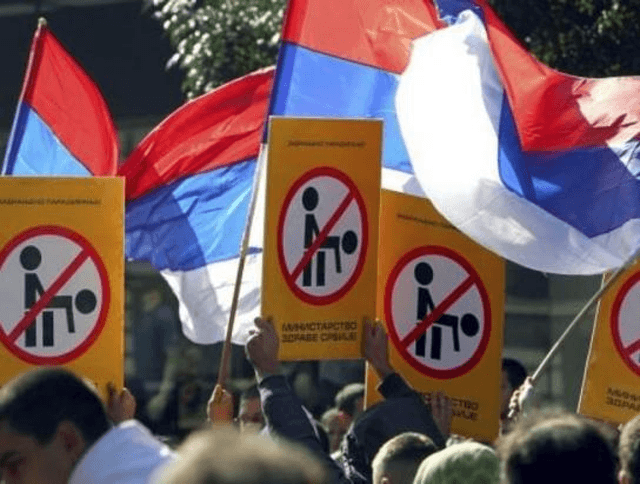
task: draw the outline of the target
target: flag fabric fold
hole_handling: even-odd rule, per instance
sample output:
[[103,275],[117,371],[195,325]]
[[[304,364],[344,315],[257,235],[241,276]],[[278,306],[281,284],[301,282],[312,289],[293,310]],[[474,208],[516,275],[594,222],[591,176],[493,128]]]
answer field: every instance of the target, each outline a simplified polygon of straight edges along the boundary
[[376,0],[366,1],[343,1],[291,0],[289,4],[284,24],[270,113],[275,115],[331,117],[371,117],[384,119],[383,160],[383,181],[386,187],[407,192],[421,192],[413,177],[411,164],[399,130],[394,103],[399,74],[404,70],[408,61],[411,41],[442,26],[432,1],[419,0],[397,1]]
[[[142,140],[119,169],[118,174],[126,177],[126,254],[128,259],[149,261],[163,275],[178,298],[183,332],[194,342],[208,344],[224,340],[238,264],[241,240],[245,229],[247,214],[273,78],[273,67],[250,74],[226,84],[186,104],[170,115]],[[254,317],[258,315],[260,297],[262,244],[258,235],[249,250],[232,339],[235,343],[243,343]]]
[[117,133],[106,103],[95,84],[49,30],[42,21],[35,32],[30,52],[27,70],[1,172],[5,175],[56,175],[97,176],[114,175],[117,169],[119,153]]
[[640,122],[640,79],[636,77],[601,79],[587,79],[566,75],[544,66],[521,47],[484,1],[438,2],[442,15],[458,19],[450,26],[415,41],[409,66],[403,74],[395,101],[400,125],[420,186],[442,214],[471,238],[506,258],[533,269],[562,274],[595,274],[621,265],[640,245],[640,184],[638,180]]
[[[118,173],[127,177],[127,256],[132,259],[148,260],[162,273],[180,300],[180,316],[185,334],[195,342],[210,343],[224,339],[238,262],[238,254],[264,123],[273,70],[234,81],[202,97],[170,116],[136,148]],[[294,0],[289,2],[269,108],[269,114],[296,116],[381,117],[386,120],[384,144],[390,183],[404,191],[419,190],[399,134],[393,101],[399,74],[407,64],[411,39],[441,26],[432,3],[419,0],[386,2],[381,0],[370,2]],[[259,312],[260,296],[265,179],[261,178],[247,261],[232,341],[242,343],[246,337],[246,327]],[[190,134],[193,130],[210,133],[196,139]]]

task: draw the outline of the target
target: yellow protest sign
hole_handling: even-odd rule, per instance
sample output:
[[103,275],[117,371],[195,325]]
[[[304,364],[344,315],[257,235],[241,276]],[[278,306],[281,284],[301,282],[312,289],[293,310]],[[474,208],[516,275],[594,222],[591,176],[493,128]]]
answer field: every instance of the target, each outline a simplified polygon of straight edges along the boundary
[[[504,261],[467,238],[439,215],[428,200],[383,190],[381,198],[378,299],[378,314],[385,322],[390,341],[390,363],[418,391],[426,395],[441,389],[452,398],[454,412],[452,432],[484,441],[491,441],[497,436],[499,424],[501,363],[504,310]],[[367,402],[372,403],[379,398],[375,389],[377,382],[372,372],[367,372]]]
[[280,356],[281,360],[361,358],[362,317],[375,315],[375,308],[382,121],[376,120],[303,119],[274,117],[270,119],[266,203],[262,297],[262,315],[273,317],[280,339]]
[[640,412],[640,329],[637,318],[640,313],[640,262],[637,262],[619,276],[605,292],[599,303],[578,407],[578,412],[589,417],[617,423],[625,423]]
[[123,250],[124,184],[121,178],[44,178],[0,177],[0,295],[0,350],[3,356],[0,371],[0,385],[19,373],[38,366],[64,366],[94,381],[103,394],[107,383],[111,382],[120,388],[123,384],[124,255]]

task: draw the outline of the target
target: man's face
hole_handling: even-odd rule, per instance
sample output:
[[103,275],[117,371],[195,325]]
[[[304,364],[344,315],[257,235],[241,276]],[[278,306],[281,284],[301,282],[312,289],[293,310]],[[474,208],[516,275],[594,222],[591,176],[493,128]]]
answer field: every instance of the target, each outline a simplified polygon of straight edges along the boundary
[[254,430],[259,430],[264,426],[264,421],[261,409],[260,398],[256,396],[256,398],[243,399],[240,403],[238,417],[241,431]]
[[33,437],[16,432],[5,422],[0,422],[0,483],[5,484],[66,484],[68,480],[75,462],[79,456],[73,449],[69,448],[69,442],[58,431],[48,444],[42,445]]

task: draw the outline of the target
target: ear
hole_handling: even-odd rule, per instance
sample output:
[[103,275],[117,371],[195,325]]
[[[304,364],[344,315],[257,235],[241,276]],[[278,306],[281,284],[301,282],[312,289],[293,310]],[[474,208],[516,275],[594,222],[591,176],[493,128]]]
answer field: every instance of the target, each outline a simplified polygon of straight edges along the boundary
[[85,450],[87,445],[80,429],[72,422],[65,420],[60,423],[56,431],[56,439],[58,444],[66,455],[70,457],[74,463],[78,460]]

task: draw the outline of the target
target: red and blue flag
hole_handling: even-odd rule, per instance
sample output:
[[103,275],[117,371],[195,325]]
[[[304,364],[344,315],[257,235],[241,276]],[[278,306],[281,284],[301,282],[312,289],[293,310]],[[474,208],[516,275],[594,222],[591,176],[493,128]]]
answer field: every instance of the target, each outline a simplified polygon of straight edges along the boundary
[[105,101],[94,82],[64,48],[42,21],[36,31],[32,44],[25,78],[1,171],[5,175],[58,175],[99,176],[114,175],[117,169],[119,153],[117,132]]
[[413,170],[398,125],[394,102],[399,76],[408,64],[411,41],[442,26],[433,3],[427,0],[354,0],[346,1],[290,0],[285,18],[270,114],[287,116],[350,117],[381,118],[384,122],[382,166],[384,184],[405,191],[411,191],[410,181]]
[[[224,340],[238,264],[241,241],[245,229],[248,210],[273,79],[273,68],[250,74],[230,82],[184,105],[170,115],[142,140],[119,169],[118,174],[126,178],[126,254],[129,259],[149,261],[164,276],[178,298],[180,305],[180,317],[185,335],[195,342],[206,344]],[[242,342],[259,309],[260,294],[262,243],[250,247],[232,341]]]

